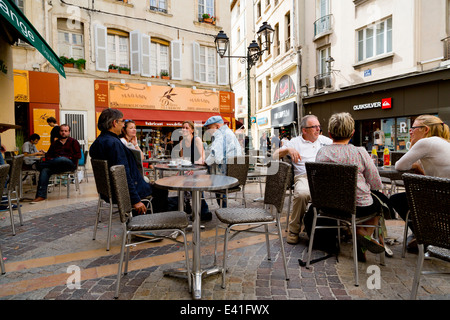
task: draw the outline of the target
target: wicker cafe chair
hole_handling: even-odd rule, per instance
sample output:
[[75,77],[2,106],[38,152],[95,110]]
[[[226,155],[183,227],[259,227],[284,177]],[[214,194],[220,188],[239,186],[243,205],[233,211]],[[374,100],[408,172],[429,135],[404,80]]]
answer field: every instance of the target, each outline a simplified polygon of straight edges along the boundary
[[[191,290],[191,281],[188,249],[184,230],[188,225],[186,213],[182,211],[175,211],[140,215],[136,216],[132,216],[132,207],[129,196],[128,185],[124,182],[126,179],[125,167],[122,165],[117,165],[110,168],[112,184],[112,189],[116,198],[123,229],[122,241],[115,293],[115,298],[118,298],[120,286],[120,281],[125,258],[125,265],[124,274],[126,274],[128,269],[129,251],[129,247],[139,244],[151,241],[151,239],[142,241],[138,243],[131,243],[131,235],[159,231],[177,231],[183,235],[188,284]],[[174,241],[178,241],[169,236],[157,235]],[[125,255],[125,248],[126,250],[126,258]]]
[[[269,234],[273,234],[278,235],[280,242],[286,280],[289,280],[288,276],[284,246],[281,230],[280,217],[283,207],[287,185],[289,180],[291,168],[289,164],[281,162],[270,162],[269,169],[273,166],[272,170],[275,172],[274,168],[278,165],[278,169],[275,174],[267,176],[264,200],[264,205],[272,205],[276,210],[275,216],[270,211],[263,208],[220,208],[216,210],[216,215],[219,220],[226,225],[225,229],[223,258],[222,281],[222,288],[225,288],[225,280],[227,264],[227,253],[228,241],[241,232],[249,232],[265,234],[266,238],[266,243],[269,261],[271,259],[269,239]],[[220,226],[219,224],[216,228],[214,264],[216,265],[218,229]],[[276,224],[276,233],[269,232],[268,226],[271,224]],[[254,229],[264,226],[264,231]],[[229,238],[230,231],[236,232]],[[249,226],[245,230],[240,226]],[[235,231],[233,227],[239,227]]]
[[[113,208],[113,201],[110,178],[107,160],[91,159],[91,163],[95,182],[98,195],[98,201],[96,215],[96,219],[94,227],[93,240],[95,240],[98,226],[98,223],[101,222],[102,210],[108,210],[109,214],[108,230],[107,235],[107,243],[106,250],[109,251],[110,249],[110,244],[112,224]],[[105,202],[108,206],[102,206]]]
[[292,167],[290,178],[288,185],[289,194],[288,203],[288,207],[286,221],[286,227],[285,231],[288,231],[290,214],[291,208],[292,199],[295,186],[294,181],[295,174],[294,173],[294,168],[292,165],[292,160],[290,156],[288,155],[284,157],[283,156],[283,161],[284,161],[290,164]]
[[[338,238],[340,239],[339,228],[350,226],[352,233],[353,255],[355,271],[355,286],[359,285],[357,250],[357,243],[356,226],[369,226],[361,224],[375,217],[379,213],[363,217],[356,217],[356,196],[357,174],[357,166],[333,163],[307,162],[305,164],[307,173],[314,215],[306,265],[309,269],[311,258],[315,230],[321,228],[338,228]],[[320,226],[316,225],[317,219],[330,219],[338,221],[336,226]],[[380,262],[384,266],[384,251],[380,256]],[[379,225],[370,225],[376,228],[376,234],[379,234]]]
[[[216,194],[220,194],[225,195],[223,194],[237,193],[242,191],[242,197],[245,209],[247,206],[245,194],[245,187],[247,179],[249,169],[250,161],[250,156],[238,156],[236,157],[232,157],[227,160],[227,176],[233,177],[239,180],[239,185],[238,186],[225,190],[214,191]],[[220,207],[222,207],[222,197],[221,199]]]
[[8,199],[8,205],[10,214],[12,230],[12,234],[14,235],[16,234],[14,224],[13,209],[14,211],[12,201],[15,201],[19,215],[20,225],[23,225],[23,220],[21,211],[20,198],[20,189],[24,156],[23,154],[12,157],[12,163],[10,168],[9,179],[6,189],[6,195]]
[[417,240],[419,252],[416,269],[410,299],[416,299],[421,274],[438,273],[444,272],[426,272],[422,270],[425,257],[433,258],[450,262],[450,179],[427,176],[405,173],[403,179],[406,189],[411,218],[415,236]]

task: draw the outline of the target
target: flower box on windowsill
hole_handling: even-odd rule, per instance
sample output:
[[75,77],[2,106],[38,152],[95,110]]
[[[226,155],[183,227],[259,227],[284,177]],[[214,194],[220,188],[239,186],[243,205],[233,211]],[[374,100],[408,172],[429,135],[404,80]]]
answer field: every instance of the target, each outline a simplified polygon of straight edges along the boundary
[[161,76],[161,79],[170,80],[171,79],[170,76]]
[[65,62],[64,67],[70,68],[74,68],[74,63],[66,63]]
[[120,71],[117,69],[109,69],[108,72],[113,73],[117,73]]
[[215,21],[211,18],[204,18],[203,21],[204,23],[215,24]]
[[130,74],[130,71],[128,70],[120,70],[119,72],[122,74]]

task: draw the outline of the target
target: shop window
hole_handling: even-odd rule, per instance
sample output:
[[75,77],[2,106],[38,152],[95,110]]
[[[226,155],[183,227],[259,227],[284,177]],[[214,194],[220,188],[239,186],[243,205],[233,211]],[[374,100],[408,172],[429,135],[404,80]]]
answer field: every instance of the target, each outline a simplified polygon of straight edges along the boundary
[[370,59],[374,59],[378,56],[392,52],[392,17],[385,20],[358,31],[357,32],[357,48],[358,62]]
[[167,10],[167,1],[165,0],[150,0],[150,10],[153,11],[161,12],[165,13],[169,12]]

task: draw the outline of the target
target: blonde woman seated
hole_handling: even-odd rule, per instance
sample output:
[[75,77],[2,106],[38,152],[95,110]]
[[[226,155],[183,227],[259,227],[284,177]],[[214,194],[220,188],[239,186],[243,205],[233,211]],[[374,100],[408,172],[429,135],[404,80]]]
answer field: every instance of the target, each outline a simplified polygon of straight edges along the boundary
[[[429,115],[421,115],[415,119],[413,125],[410,129],[410,138],[411,146],[409,151],[400,159],[395,163],[395,170],[403,171],[412,169],[418,174],[423,174],[431,176],[446,178],[450,178],[450,133],[449,126],[443,123],[441,119],[435,116]],[[391,205],[400,216],[405,220],[409,209],[406,194],[406,192],[392,195],[389,199]],[[410,251],[417,249],[414,237],[407,246]]]
[[[349,113],[338,113],[332,115],[329,121],[328,128],[329,136],[334,141],[332,145],[322,147],[318,152],[316,156],[316,162],[327,162],[356,165],[358,168],[356,194],[356,213],[357,217],[364,217],[381,211],[381,206],[378,200],[372,196],[371,190],[377,190],[382,188],[382,182],[377,169],[374,164],[368,152],[362,147],[356,147],[349,142],[355,132],[354,128],[355,124],[354,120]],[[376,227],[357,227],[358,249],[358,259],[365,262],[365,252],[368,250],[374,253],[381,253],[385,251],[384,245],[371,237]],[[365,222],[368,225],[378,225],[379,216]]]

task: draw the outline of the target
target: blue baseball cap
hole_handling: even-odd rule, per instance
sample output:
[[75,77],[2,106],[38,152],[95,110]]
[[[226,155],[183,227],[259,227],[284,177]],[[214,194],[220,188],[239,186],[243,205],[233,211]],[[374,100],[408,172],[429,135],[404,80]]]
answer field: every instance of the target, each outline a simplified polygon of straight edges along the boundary
[[213,116],[211,117],[205,122],[204,127],[208,127],[207,126],[215,123],[219,123],[223,124],[224,122],[221,116]]

